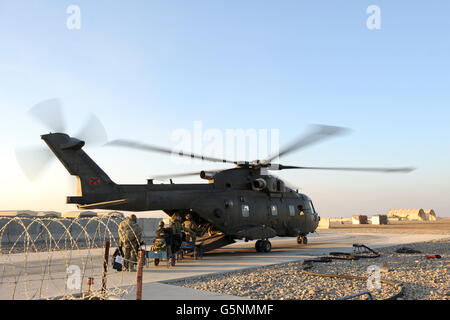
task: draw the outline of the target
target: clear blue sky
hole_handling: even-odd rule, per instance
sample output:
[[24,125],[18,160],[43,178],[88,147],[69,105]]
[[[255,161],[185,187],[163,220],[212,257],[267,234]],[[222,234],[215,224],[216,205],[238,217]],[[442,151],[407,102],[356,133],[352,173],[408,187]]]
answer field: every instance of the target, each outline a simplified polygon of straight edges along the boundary
[[[314,200],[317,210],[324,216],[383,213],[390,208],[415,207],[434,208],[439,215],[450,215],[450,131],[449,127],[450,109],[450,1],[420,1],[353,0],[337,1],[219,1],[215,0],[171,1],[50,1],[0,0],[0,107],[1,113],[0,210],[19,209],[74,210],[65,204],[65,196],[73,193],[73,187],[63,166],[56,162],[34,183],[27,180],[16,163],[14,149],[22,146],[44,144],[38,137],[47,130],[28,116],[27,111],[38,102],[55,97],[61,98],[70,117],[70,133],[75,132],[91,111],[100,116],[110,139],[125,138],[172,147],[171,134],[179,128],[193,130],[194,121],[201,120],[205,129],[279,129],[281,146],[304,132],[311,122],[349,127],[354,130],[350,135],[328,141],[282,159],[284,164],[321,166],[414,166],[419,169],[409,175],[330,172],[283,172],[279,175],[299,187]],[[111,148],[92,148],[86,150],[116,183],[144,183],[149,175],[218,167],[213,164],[173,164],[169,157]],[[78,5],[81,10],[81,30],[68,30],[66,26],[68,5]],[[381,10],[381,30],[369,30],[366,26],[368,5],[378,5]],[[179,179],[175,182],[196,181],[200,179]]]

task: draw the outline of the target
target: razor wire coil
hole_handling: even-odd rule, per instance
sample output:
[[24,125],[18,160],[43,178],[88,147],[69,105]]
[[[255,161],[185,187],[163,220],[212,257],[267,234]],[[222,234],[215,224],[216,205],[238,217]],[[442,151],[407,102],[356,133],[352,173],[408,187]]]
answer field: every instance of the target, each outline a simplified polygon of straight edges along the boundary
[[[8,217],[0,217],[0,299],[18,299],[22,300],[37,299],[77,299],[119,297],[123,297],[129,294],[136,282],[136,274],[115,271],[112,267],[112,253],[120,244],[118,230],[123,218],[115,216],[101,216],[99,217],[64,218]],[[107,263],[107,272],[104,276],[104,258],[106,241],[110,242],[109,257]],[[101,291],[102,277],[106,280],[106,290]],[[93,278],[94,282],[88,290],[87,282],[88,278]]]

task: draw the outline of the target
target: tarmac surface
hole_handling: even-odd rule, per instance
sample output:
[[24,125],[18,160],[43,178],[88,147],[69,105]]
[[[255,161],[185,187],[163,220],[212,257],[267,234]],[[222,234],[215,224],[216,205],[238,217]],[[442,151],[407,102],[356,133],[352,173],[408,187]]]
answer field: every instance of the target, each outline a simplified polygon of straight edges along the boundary
[[[246,299],[241,297],[232,296],[171,285],[171,283],[182,278],[193,278],[212,273],[223,273],[232,271],[249,269],[264,266],[308,259],[314,257],[325,255],[332,251],[353,252],[353,243],[364,244],[372,248],[378,248],[423,241],[429,241],[449,237],[441,234],[369,234],[319,232],[308,236],[308,245],[298,245],[295,238],[277,238],[271,239],[272,249],[271,253],[255,253],[254,242],[239,242],[205,254],[202,260],[193,260],[189,258],[182,261],[174,267],[168,269],[164,264],[157,267],[152,265],[144,270],[144,280],[142,298],[150,300],[173,300]],[[122,299],[135,299],[136,295],[134,287],[128,295],[122,297]]]
[[[170,283],[183,278],[195,277],[215,273],[221,273],[307,259],[318,256],[326,255],[332,251],[352,252],[354,243],[364,244],[374,248],[384,247],[402,244],[440,239],[448,236],[440,234],[421,234],[341,233],[328,232],[319,232],[308,236],[309,243],[305,245],[298,245],[295,238],[277,238],[271,239],[272,247],[272,253],[256,253],[254,246],[254,241],[246,243],[242,241],[207,253],[201,259],[195,260],[189,256],[172,267],[168,267],[164,260],[156,267],[150,260],[144,269],[142,298],[148,300],[177,300],[242,299],[241,297],[231,296],[175,286]],[[67,290],[67,268],[71,265],[79,265],[83,277],[82,291],[86,290],[86,277],[94,277],[94,284],[92,290],[100,290],[103,260],[102,255],[103,249],[92,249],[87,252],[83,250],[70,253],[70,262],[67,252],[53,252],[50,257],[45,253],[29,254],[26,258],[26,268],[24,268],[24,256],[20,254],[7,257],[0,255],[1,276],[0,280],[0,299],[42,299],[59,296]],[[115,299],[136,299],[136,272],[117,272],[109,266],[107,285],[108,289],[112,289],[109,297]],[[115,295],[114,290],[120,288],[126,289]],[[111,248],[110,254],[115,248]]]

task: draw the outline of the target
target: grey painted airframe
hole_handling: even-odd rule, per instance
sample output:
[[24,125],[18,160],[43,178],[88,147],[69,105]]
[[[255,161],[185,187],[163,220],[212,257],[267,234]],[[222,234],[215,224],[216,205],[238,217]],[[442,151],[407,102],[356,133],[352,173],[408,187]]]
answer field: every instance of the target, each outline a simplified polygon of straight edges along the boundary
[[[101,209],[135,211],[162,210],[170,216],[176,213],[183,217],[190,212],[199,227],[199,236],[196,241],[203,243],[205,251],[210,250],[232,243],[237,239],[243,239],[247,241],[256,240],[255,248],[259,252],[269,252],[271,248],[270,237],[297,237],[298,244],[307,244],[307,234],[316,231],[320,218],[310,198],[306,195],[286,186],[282,180],[268,173],[273,170],[298,169],[340,170],[389,172],[408,172],[413,168],[327,168],[284,166],[271,163],[273,159],[317,142],[331,136],[341,133],[342,128],[325,126],[317,126],[315,131],[292,144],[275,156],[263,161],[239,162],[213,158],[199,155],[178,153],[178,155],[210,161],[235,164],[236,168],[207,172],[196,172],[209,183],[190,184],[155,184],[151,178],[146,184],[136,185],[116,184],[108,176],[83,150],[84,141],[75,138],[63,133],[52,133],[41,136],[70,174],[78,178],[78,195],[67,197],[67,203],[76,205],[81,209]],[[172,153],[167,149],[124,140],[116,140],[107,144],[115,146],[167,153]],[[189,173],[167,176],[174,177],[193,175]]]

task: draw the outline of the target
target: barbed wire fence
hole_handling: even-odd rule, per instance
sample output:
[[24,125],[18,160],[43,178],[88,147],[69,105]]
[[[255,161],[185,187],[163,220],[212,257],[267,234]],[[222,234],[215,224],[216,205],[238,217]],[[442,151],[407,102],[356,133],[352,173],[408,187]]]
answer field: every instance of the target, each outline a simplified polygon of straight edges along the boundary
[[[0,217],[0,299],[4,300],[11,299],[27,300],[34,299],[98,299],[121,298],[130,294],[136,284],[136,273],[130,272],[118,272],[112,268],[113,251],[119,247],[118,227],[124,219],[117,216],[103,216],[99,217],[75,218]],[[107,272],[105,272],[105,246],[108,246]]]

